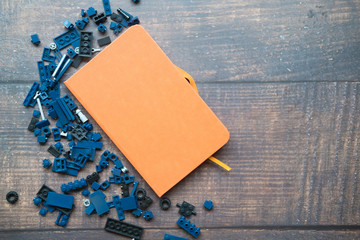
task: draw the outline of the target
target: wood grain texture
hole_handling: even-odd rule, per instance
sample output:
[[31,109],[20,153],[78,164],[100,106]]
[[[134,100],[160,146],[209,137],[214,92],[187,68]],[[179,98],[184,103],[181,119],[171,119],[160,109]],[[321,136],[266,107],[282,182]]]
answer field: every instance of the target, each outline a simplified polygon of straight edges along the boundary
[[[360,43],[359,16],[360,2],[355,0],[345,0],[327,1],[323,0],[287,1],[280,0],[270,1],[261,0],[243,1],[229,0],[220,2],[214,0],[186,1],[178,0],[169,2],[164,0],[156,1],[143,1],[138,5],[134,5],[129,1],[111,1],[113,9],[121,7],[138,16],[145,27],[174,63],[187,70],[199,82],[246,82],[305,81],[356,81],[360,73],[359,65]],[[48,46],[54,37],[63,32],[62,22],[66,19],[75,22],[80,16],[80,8],[87,8],[91,5],[102,11],[101,1],[89,1],[75,2],[68,0],[59,1],[51,0],[30,1],[26,0],[1,0],[0,11],[2,28],[0,32],[0,80],[7,82],[26,82],[38,78],[36,63],[40,58],[43,46]],[[32,46],[29,39],[32,33],[39,33],[43,45],[37,48]],[[100,37],[93,24],[87,30],[91,29]],[[114,36],[109,30],[107,34],[114,40]],[[75,73],[73,68],[67,75]]]

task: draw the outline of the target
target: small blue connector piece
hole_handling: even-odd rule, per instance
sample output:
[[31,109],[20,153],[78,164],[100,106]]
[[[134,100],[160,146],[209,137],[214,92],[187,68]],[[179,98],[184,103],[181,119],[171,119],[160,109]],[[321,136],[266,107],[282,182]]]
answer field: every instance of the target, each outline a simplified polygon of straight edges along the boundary
[[34,34],[32,35],[31,36],[31,41],[34,45],[38,46],[40,43],[41,42],[39,38],[38,34]]
[[89,7],[89,9],[87,11],[88,16],[91,17],[95,16],[97,14],[97,10],[92,7]]
[[97,182],[96,181],[91,184],[91,188],[96,191],[100,189],[101,185]]
[[43,62],[44,61],[52,62],[55,61],[55,56],[51,55],[50,56],[51,51],[50,48],[44,47],[42,58]]
[[47,209],[43,208],[41,208],[39,212],[39,214],[45,217],[48,211]]
[[105,25],[101,23],[100,23],[98,27],[98,31],[102,32],[100,33],[105,33],[107,29]]
[[33,111],[33,116],[36,117],[40,117],[40,111],[36,110]]
[[104,9],[106,16],[110,16],[112,13],[110,5],[110,1],[108,0],[104,0],[102,1],[103,3]]
[[36,206],[40,206],[40,205],[42,201],[42,199],[38,197],[34,197],[33,200],[34,205]]
[[45,126],[41,129],[45,136],[48,137],[51,135],[51,132],[48,126]]
[[212,210],[213,206],[213,202],[210,200],[206,200],[203,205],[207,210]]
[[40,136],[41,134],[41,129],[36,128],[35,130],[34,128],[34,135],[36,136]]
[[82,195],[86,197],[89,196],[90,192],[88,189],[84,189],[82,192]]
[[42,166],[45,168],[49,168],[52,164],[48,159],[44,159],[42,163]]
[[54,128],[52,129],[54,140],[55,141],[60,141],[61,139],[60,132],[59,128]]
[[23,100],[23,105],[26,106],[34,106],[36,102],[36,101],[37,100],[33,99],[36,93],[39,88],[40,84],[36,82],[34,82],[24,101]]
[[75,23],[75,25],[79,28],[77,29],[83,30],[85,28],[86,24],[85,22],[81,20],[77,20]]
[[133,215],[138,218],[139,217],[141,216],[142,212],[142,210],[138,208],[139,209],[137,209],[133,211],[132,212]]
[[186,220],[184,216],[182,216],[178,219],[177,224],[187,232],[193,236],[195,238],[197,238],[199,236],[200,232],[200,228],[197,227],[188,220]]
[[82,125],[83,127],[84,128],[88,131],[92,131],[93,130],[93,126],[92,123],[88,122],[87,122]]
[[65,27],[65,28],[69,29],[73,29],[74,27],[74,26],[69,20],[65,20],[63,23],[63,24]]
[[71,57],[70,58],[74,59],[72,58],[76,57],[77,54],[73,48],[68,48],[67,50],[67,54]]
[[86,24],[89,23],[89,18],[88,17],[84,17],[83,16],[82,21],[86,23]]
[[42,144],[46,143],[47,139],[45,136],[41,135],[42,136],[37,136],[37,139],[38,143]]
[[83,9],[81,9],[81,16],[84,17],[86,16],[86,11]]
[[79,32],[74,28],[72,29],[70,29],[66,32],[58,36],[53,39],[55,43],[57,46],[57,48],[59,51],[63,49],[69,45],[75,43],[73,44],[78,44],[80,36]]
[[147,211],[144,212],[144,216],[143,216],[146,221],[149,221],[154,217],[152,211],[147,210]]
[[189,240],[189,239],[176,236],[172,235],[166,233],[164,236],[164,240]]
[[58,143],[54,144],[54,147],[60,152],[64,152],[65,151],[62,144],[60,143],[62,142],[56,142]]

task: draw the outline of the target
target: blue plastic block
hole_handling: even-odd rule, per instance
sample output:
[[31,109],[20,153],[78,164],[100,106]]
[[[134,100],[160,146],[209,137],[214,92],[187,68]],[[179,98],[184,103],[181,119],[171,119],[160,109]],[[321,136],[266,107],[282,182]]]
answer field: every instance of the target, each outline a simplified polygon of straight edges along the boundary
[[40,85],[39,83],[35,82],[34,82],[24,101],[23,100],[23,105],[28,106],[34,106],[36,102],[36,101],[37,100],[33,99]]
[[134,176],[130,176],[127,174],[126,173],[123,177],[125,185],[126,184],[128,184],[134,182],[135,177]]
[[135,18],[134,16],[131,20],[131,21],[128,22],[128,25],[129,27],[137,24],[140,24],[140,21],[137,16]]
[[207,210],[212,210],[213,206],[213,202],[210,200],[206,200],[203,205]]
[[52,164],[48,159],[44,159],[42,165],[44,168],[47,168],[51,166]]
[[100,23],[98,27],[98,31],[102,32],[100,33],[105,33],[107,29],[105,25],[101,23]]
[[58,36],[53,39],[57,46],[57,49],[61,50],[71,44],[77,41],[78,41],[80,36],[78,32],[75,28],[71,29],[70,29],[66,32]]
[[87,183],[85,179],[83,178],[79,179],[81,180],[75,180],[74,182],[70,182],[67,184],[62,184],[61,189],[61,191],[65,193],[70,191],[79,189],[87,186]]
[[96,132],[97,133],[93,133],[91,137],[91,140],[97,142],[95,141],[99,141],[102,137],[100,133]]
[[[58,62],[59,61],[60,63],[62,56],[62,54],[59,49],[54,49],[56,50],[53,50],[55,56]],[[76,42],[71,45],[75,46]]]
[[73,146],[71,150],[71,156],[74,160],[75,159],[81,154],[84,155],[89,156],[89,160],[93,161],[95,156],[95,149],[93,148],[87,148],[79,147],[76,145],[77,146]]
[[96,172],[100,173],[101,171],[102,173],[103,169],[100,165],[96,165]]
[[34,205],[36,206],[40,206],[40,205],[42,201],[42,199],[38,197],[34,197],[33,200]]
[[142,210],[141,209],[137,209],[133,211],[132,210],[132,214],[136,217],[140,217],[142,213]]
[[88,189],[84,189],[82,192],[82,195],[86,197],[89,196],[90,192]]
[[117,35],[122,31],[123,27],[121,26],[113,30],[113,32],[116,36]]
[[102,1],[103,3],[104,9],[106,16],[110,16],[112,13],[110,5],[110,1],[108,0],[104,0]]
[[55,60],[55,56],[51,55],[50,56],[51,51],[50,48],[44,47],[42,58],[43,61],[46,61],[51,62]]
[[98,190],[93,193],[92,192],[89,196],[91,203],[92,204],[93,204],[98,215],[100,216],[104,214],[109,212],[109,208],[105,200],[105,195],[102,191]]
[[111,155],[110,151],[109,150],[105,150],[101,156],[101,159],[107,160],[107,158],[108,160]]
[[119,169],[113,168],[111,171],[114,176],[120,176],[121,172]]
[[102,190],[106,190],[110,185],[110,182],[107,180],[106,180],[102,183],[101,183],[100,187]]
[[46,143],[47,139],[45,136],[41,135],[42,136],[37,136],[37,142],[41,144],[42,144]]
[[36,110],[33,111],[33,116],[36,117],[40,117],[40,111]]
[[93,130],[93,125],[89,122],[87,122],[82,125],[85,129],[89,131]]
[[134,196],[138,185],[138,184],[137,180],[136,182],[134,182],[132,191],[130,195],[133,196]]
[[47,92],[41,92],[39,97],[40,97],[41,102],[45,101],[48,97],[48,96]]
[[99,190],[101,185],[97,182],[96,181],[91,184],[91,188],[96,191]]
[[59,214],[55,222],[55,224],[59,226],[66,227],[67,224],[69,219],[69,216],[66,215],[61,212],[59,212]]
[[95,208],[93,204],[91,204],[85,209],[85,213],[89,215],[90,215],[95,212]]
[[168,234],[165,234],[164,239],[165,240],[190,240],[185,238],[184,238]]
[[47,209],[43,208],[41,208],[39,212],[40,215],[45,216],[46,216],[46,215],[48,211]]
[[[48,87],[48,84],[49,86],[47,79],[48,81],[47,76],[49,74],[47,74],[45,66],[43,61],[38,61],[37,64],[39,76],[39,79],[42,87]],[[50,82],[50,79],[49,80]]]
[[48,126],[45,126],[41,129],[45,136],[48,137],[51,135],[51,132]]
[[140,0],[132,0],[134,4],[135,3],[136,4],[140,2]]
[[40,136],[41,134],[41,129],[36,129],[38,128],[34,129],[34,135],[36,136]]
[[200,228],[197,227],[188,220],[186,220],[184,216],[182,216],[178,219],[177,224],[187,232],[193,236],[195,238],[197,238],[199,236],[200,232]]
[[74,49],[70,48],[67,49],[67,54],[71,57],[69,58],[74,58],[77,54]]
[[52,169],[53,172],[66,172],[67,169],[66,164],[66,158],[55,158],[54,161]]
[[121,201],[119,195],[114,195],[113,197],[113,201],[112,201],[115,208],[117,212],[118,216],[118,217],[120,221],[125,219],[124,211],[122,207]]
[[83,16],[82,21],[86,23],[85,24],[89,23],[89,18],[88,17],[84,17]]
[[89,157],[80,153],[74,161],[74,164],[82,168],[86,166],[85,165],[87,161],[89,158]]
[[86,16],[86,11],[83,9],[81,9],[81,16],[84,17]]
[[110,27],[108,27],[112,30],[116,30],[114,29],[118,28],[122,26],[120,24],[115,22],[111,22],[110,25]]
[[[60,152],[64,152],[64,149],[62,144],[60,143],[62,142],[56,142],[58,143],[54,144],[54,147]],[[54,132],[53,130],[53,134],[56,134]]]
[[89,7],[89,9],[87,11],[88,16],[91,17],[95,16],[97,14],[97,10],[92,7]]
[[74,110],[77,108],[77,104],[76,106],[75,102],[73,102],[69,95],[66,94],[66,95],[62,97],[62,98],[72,112]]
[[50,212],[52,213],[53,212],[57,209],[56,208],[52,206],[48,205],[46,201],[45,201],[41,203],[43,204],[43,206]]
[[36,45],[39,45],[41,41],[40,40],[38,34],[35,34],[31,35],[31,42]]
[[72,135],[69,133],[68,132],[67,139],[68,141],[72,141],[73,139]]
[[58,207],[69,209],[72,209],[74,200],[74,196],[70,195],[61,194],[61,193],[52,192],[48,192],[47,200],[46,201],[48,205]]
[[87,23],[82,20],[77,20],[75,23],[75,25],[79,28],[77,29],[83,30],[85,28],[86,24]]
[[45,120],[40,121],[34,125],[36,126],[36,127],[40,129],[42,128],[50,125],[50,123],[48,119],[43,119]]
[[74,26],[69,20],[65,20],[63,23],[63,24],[65,27],[65,28],[69,29],[73,29],[74,27]]
[[58,128],[53,128],[52,131],[54,139],[54,141],[60,141],[61,140],[60,131]]
[[79,171],[81,168],[75,164],[73,163],[75,162],[71,161],[67,160],[66,163],[67,170],[68,169],[73,169]]
[[70,59],[68,55],[65,55],[66,62],[65,60],[63,65],[60,71],[58,71],[58,73],[54,76],[56,77],[54,77],[56,81],[59,81],[63,75],[71,65],[73,61]]
[[111,208],[115,207],[113,201],[108,201],[110,202],[107,202],[108,207]]
[[78,170],[67,168],[65,172],[63,173],[73,176],[77,176],[78,174]]
[[120,176],[113,176],[109,177],[109,182],[112,183],[122,183],[123,182],[123,178]]
[[154,217],[152,211],[148,211],[150,210],[144,212],[144,216],[143,216],[146,221],[149,221]]
[[51,106],[51,103],[49,99],[44,99],[46,100],[42,101],[42,103],[48,110]]
[[128,196],[130,197],[125,197],[120,199],[121,203],[121,207],[122,207],[124,211],[137,209],[138,208],[138,204],[136,196]]

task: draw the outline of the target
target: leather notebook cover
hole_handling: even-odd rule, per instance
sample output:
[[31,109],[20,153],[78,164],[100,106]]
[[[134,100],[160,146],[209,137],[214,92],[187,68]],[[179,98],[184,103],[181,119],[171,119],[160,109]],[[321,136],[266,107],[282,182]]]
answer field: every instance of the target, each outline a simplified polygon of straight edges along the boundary
[[156,193],[160,197],[211,156],[229,140],[229,133],[226,128],[186,80],[175,66],[146,31],[143,27],[137,25],[131,27],[64,83],[68,88],[111,139]]

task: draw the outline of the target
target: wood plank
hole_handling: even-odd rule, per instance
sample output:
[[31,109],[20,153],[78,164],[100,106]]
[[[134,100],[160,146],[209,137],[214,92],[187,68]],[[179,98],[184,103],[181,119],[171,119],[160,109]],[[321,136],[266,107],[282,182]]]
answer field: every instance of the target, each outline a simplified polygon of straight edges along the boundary
[[[112,2],[113,12],[119,6],[140,17],[141,22],[173,62],[189,72],[199,82],[235,82],[322,81],[357,81],[360,74],[359,64],[360,44],[359,17],[360,2],[344,0],[328,1],[324,0],[284,1],[247,0],[243,1],[229,0],[220,2],[213,0],[185,1],[179,0],[170,2],[162,0],[156,2],[146,1],[134,6],[129,0],[121,3]],[[2,27],[0,31],[1,46],[0,51],[0,79],[5,82],[27,82],[38,77],[36,61],[40,60],[43,46],[48,46],[52,39],[64,31],[62,23],[66,18],[73,22],[80,18],[80,9],[92,6],[102,11],[101,1],[92,1],[74,2],[69,0],[59,1],[51,1],[1,0],[0,11]],[[32,33],[38,33],[42,42],[40,47],[33,47],[29,40]],[[86,29],[94,32],[96,38],[101,37],[92,22]],[[76,70],[72,68],[63,78],[66,78],[73,74]],[[114,34],[109,30],[108,35],[114,40]]]
[[[359,143],[360,129],[358,120],[360,113],[359,107],[360,83],[303,83],[281,84],[277,83],[263,84],[198,84],[200,94],[229,129],[231,136],[230,142],[215,155],[233,168],[231,172],[225,172],[209,162],[203,164],[167,194],[174,206],[167,212],[160,211],[158,199],[143,180],[103,133],[104,148],[120,154],[122,161],[155,201],[151,209],[156,217],[148,224],[142,219],[135,219],[131,216],[127,216],[128,221],[150,228],[172,228],[178,217],[176,204],[185,200],[196,205],[197,216],[190,219],[201,228],[259,226],[346,225],[360,225],[359,174]],[[5,193],[13,189],[20,193],[20,201],[14,206],[9,205],[2,196],[0,200],[0,211],[7,218],[0,218],[0,229],[24,229],[53,228],[56,215],[51,214],[45,218],[41,217],[37,213],[39,209],[32,204],[32,199],[40,187],[44,183],[59,191],[62,183],[73,181],[75,177],[59,175],[41,167],[41,162],[44,157],[54,159],[46,152],[49,142],[44,146],[37,145],[35,137],[26,129],[33,111],[22,106],[22,102],[31,85],[23,84],[1,84],[0,89],[0,100],[2,104],[0,131],[0,192]],[[89,217],[83,212],[84,208],[82,204],[83,198],[79,193],[75,194],[76,208],[70,219],[69,228],[102,228],[104,219],[94,215]],[[205,211],[201,206],[206,198],[214,201],[215,207],[212,212]],[[86,176],[95,170],[95,163],[86,166],[79,174],[79,178]],[[111,195],[120,193],[119,186],[112,186],[106,192],[109,200]],[[101,174],[101,182],[110,175],[110,169]],[[67,89],[62,89],[62,94],[68,93]],[[95,125],[95,131],[103,132]],[[116,217],[113,210],[109,216]]]
[[[283,231],[275,230],[245,230],[220,228],[218,229],[201,229],[201,235],[197,238],[210,240],[221,239],[249,239],[253,240],[260,239],[276,240],[281,239],[303,239],[312,240],[325,239],[329,240],[348,239],[358,239],[360,235],[359,231],[355,230],[351,231],[339,230],[341,231],[317,231],[313,230],[309,231],[295,230],[287,230]],[[87,230],[76,230],[72,231],[60,229],[56,229],[53,231],[40,231],[0,232],[0,237],[3,239],[12,239],[16,240],[29,239],[36,239],[40,240],[45,239],[49,239],[49,235],[54,239],[62,240],[73,239],[106,239],[110,240],[115,239],[130,239],[115,234],[109,233],[101,229]],[[163,239],[165,233],[183,237],[185,238],[192,239],[190,235],[188,235],[183,231],[179,229],[145,229],[142,239]]]

